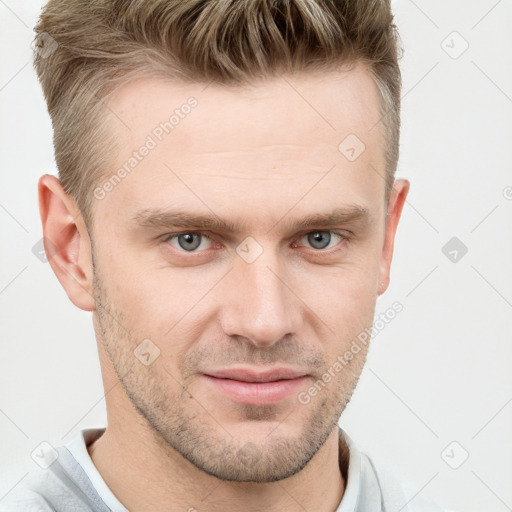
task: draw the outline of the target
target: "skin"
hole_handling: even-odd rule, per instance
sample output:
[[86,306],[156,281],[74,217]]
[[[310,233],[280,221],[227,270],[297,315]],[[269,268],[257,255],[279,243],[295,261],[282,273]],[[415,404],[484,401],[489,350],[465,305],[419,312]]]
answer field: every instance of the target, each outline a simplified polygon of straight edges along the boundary
[[[363,329],[372,325],[377,297],[387,289],[395,235],[410,182],[396,179],[388,205],[384,196],[384,142],[381,125],[371,130],[380,117],[377,89],[367,69],[361,63],[350,70],[267,79],[243,89],[209,84],[185,84],[148,77],[127,84],[111,98],[106,121],[119,142],[107,166],[111,173],[121,166],[161,121],[193,95],[199,103],[104,199],[94,201],[94,224],[87,229],[74,201],[66,194],[57,178],[46,174],[39,179],[39,196],[43,231],[57,251],[49,262],[73,304],[92,313],[106,395],[108,426],[104,435],[89,448],[92,460],[115,495],[131,511],[304,511],[334,512],[341,500],[346,486],[339,468],[337,422],[352,394],[366,360],[365,347],[306,405],[299,402],[296,392],[273,405],[250,405],[234,401],[207,384],[202,371],[237,366],[257,368],[284,365],[304,370],[309,377],[298,391],[305,391],[326,372]],[[145,208],[177,208],[230,220],[237,228],[232,232],[208,230],[199,247],[187,252],[176,237],[165,240],[165,235],[187,232],[187,228],[138,226],[132,217]],[[366,209],[367,217],[316,229],[327,237],[325,250],[314,245],[315,225],[304,230],[293,228],[293,222],[308,215],[356,205]],[[366,150],[354,161],[349,161],[337,147],[351,132],[365,142]],[[147,338],[161,353],[149,366],[140,363],[133,351]],[[250,235],[264,252],[249,264],[235,250]]]

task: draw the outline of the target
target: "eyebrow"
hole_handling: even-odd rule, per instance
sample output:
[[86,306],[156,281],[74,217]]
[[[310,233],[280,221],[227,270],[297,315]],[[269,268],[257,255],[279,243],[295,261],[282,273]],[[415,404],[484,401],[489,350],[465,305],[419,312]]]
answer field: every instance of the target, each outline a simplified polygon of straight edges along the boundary
[[[215,230],[223,232],[232,233],[246,229],[248,225],[244,224],[238,227],[231,221],[221,218],[214,214],[199,214],[178,210],[165,210],[157,208],[139,210],[131,219],[141,228],[193,228]],[[314,213],[298,219],[288,219],[284,217],[275,223],[271,230],[280,223],[286,230],[303,230],[312,228],[333,227],[337,225],[344,225],[356,222],[366,224],[371,222],[370,213],[367,208],[356,205],[341,207],[325,213]]]

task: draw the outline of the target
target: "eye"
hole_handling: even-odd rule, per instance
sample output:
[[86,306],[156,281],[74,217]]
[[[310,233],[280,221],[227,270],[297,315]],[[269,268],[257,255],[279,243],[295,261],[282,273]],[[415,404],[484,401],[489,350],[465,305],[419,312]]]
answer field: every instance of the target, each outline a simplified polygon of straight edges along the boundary
[[[210,248],[213,241],[206,233],[198,231],[188,231],[190,232],[175,233],[167,235],[164,239],[165,242],[170,244],[180,251],[191,253],[196,252]],[[314,249],[321,251],[334,247],[338,241],[344,241],[349,237],[332,231],[313,231],[301,236],[299,240],[307,239],[307,243]],[[294,247],[301,244],[294,243]]]
[[329,247],[330,242],[333,241],[333,234],[336,242],[336,238],[342,241],[347,239],[347,237],[335,232],[329,231],[313,231],[302,236],[300,240],[306,238],[308,244],[315,249],[320,250],[324,250],[331,247],[335,246],[336,244]]
[[[175,247],[186,252],[200,252],[195,250],[201,247],[203,241],[207,240],[212,243],[212,241],[205,233],[199,232],[185,232],[183,233],[178,233],[169,235],[164,238],[164,241],[168,242]],[[202,247],[203,250],[209,247]]]

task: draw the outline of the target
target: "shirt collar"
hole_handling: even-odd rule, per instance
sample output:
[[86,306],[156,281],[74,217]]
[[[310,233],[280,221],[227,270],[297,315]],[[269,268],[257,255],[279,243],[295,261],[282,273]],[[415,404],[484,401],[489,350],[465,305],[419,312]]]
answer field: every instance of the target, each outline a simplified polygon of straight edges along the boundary
[[[353,512],[357,510],[359,500],[361,484],[361,455],[352,439],[338,425],[339,441],[339,467],[345,482],[344,494],[336,512]],[[87,447],[104,434],[105,428],[91,428],[81,430],[77,436],[70,442],[66,446],[88,476],[102,499],[111,510],[117,512],[128,512],[115,496],[106,484],[91,458],[88,452]]]

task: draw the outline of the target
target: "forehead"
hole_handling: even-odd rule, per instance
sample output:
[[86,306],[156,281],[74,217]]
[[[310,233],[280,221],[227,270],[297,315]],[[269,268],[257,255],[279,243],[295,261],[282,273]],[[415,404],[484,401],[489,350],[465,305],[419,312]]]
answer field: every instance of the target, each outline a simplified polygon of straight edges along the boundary
[[[186,83],[156,78],[141,78],[124,85],[109,101],[108,129],[114,133],[118,144],[105,179],[115,174],[122,166],[127,171],[107,199],[133,211],[150,206],[164,207],[171,202],[184,200],[179,206],[186,206],[185,196],[190,196],[195,207],[204,208],[206,200],[220,208],[219,199],[247,197],[246,208],[277,199],[287,205],[318,181],[314,188],[319,198],[325,193],[334,202],[336,195],[343,199],[343,184],[346,191],[345,204],[364,202],[364,193],[371,193],[376,199],[384,187],[384,145],[381,131],[380,110],[377,88],[367,68],[359,64],[351,69],[304,75],[287,75],[259,81],[244,87],[202,83]],[[141,152],[144,145],[150,148]],[[314,193],[308,198],[314,201]],[[134,161],[134,152],[139,154]]]
[[[120,135],[136,144],[141,134],[150,133],[161,122],[169,119],[174,112],[182,110],[192,97],[198,103],[186,123],[179,122],[173,129],[173,139],[190,143],[190,149],[194,150],[194,143],[200,144],[201,148],[223,148],[266,146],[270,140],[279,144],[294,143],[305,138],[332,143],[351,132],[366,140],[378,134],[379,130],[371,130],[380,118],[378,94],[376,86],[367,67],[359,63],[348,69],[336,71],[295,74],[259,80],[245,86],[221,85],[213,83],[190,83],[152,78],[142,78],[131,81],[116,92],[109,102],[111,128]],[[194,139],[191,135],[191,130],[198,136]]]

